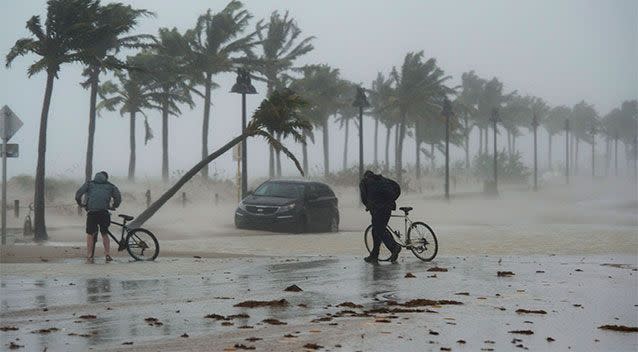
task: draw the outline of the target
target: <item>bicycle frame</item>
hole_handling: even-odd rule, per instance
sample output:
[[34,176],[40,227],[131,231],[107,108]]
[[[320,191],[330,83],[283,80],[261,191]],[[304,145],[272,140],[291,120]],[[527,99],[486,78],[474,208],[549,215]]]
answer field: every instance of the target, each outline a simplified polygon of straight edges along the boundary
[[397,243],[403,247],[405,248],[409,246],[411,241],[410,241],[408,228],[412,226],[413,222],[411,220],[408,215],[391,215],[391,217],[398,218],[403,218],[404,220],[404,232],[406,236],[406,240],[404,242],[401,238],[401,233],[397,231],[395,231],[388,223],[387,227],[396,239],[398,239]]

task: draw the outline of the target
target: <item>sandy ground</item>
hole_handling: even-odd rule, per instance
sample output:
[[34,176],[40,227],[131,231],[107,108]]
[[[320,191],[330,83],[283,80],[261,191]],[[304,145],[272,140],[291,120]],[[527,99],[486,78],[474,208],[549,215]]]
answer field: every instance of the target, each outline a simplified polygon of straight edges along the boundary
[[[235,344],[271,351],[301,350],[306,343],[316,343],[329,350],[477,350],[481,349],[512,350],[526,347],[535,350],[638,350],[638,333],[626,333],[597,329],[604,324],[638,327],[638,194],[634,185],[613,182],[594,184],[582,179],[567,190],[549,183],[538,193],[512,188],[504,190],[498,199],[486,199],[471,190],[460,192],[450,203],[433,194],[405,194],[399,204],[415,207],[410,218],[430,223],[439,237],[439,254],[433,263],[422,263],[409,253],[401,253],[401,264],[373,267],[360,261],[364,251],[362,232],[370,220],[357,203],[355,189],[336,189],[340,199],[341,232],[333,234],[286,234],[234,229],[232,218],[235,205],[194,200],[184,208],[174,202],[145,225],[160,239],[161,255],[155,263],[133,263],[125,252],[116,254],[116,262],[106,265],[100,258],[95,265],[84,265],[83,216],[51,212],[48,218],[50,242],[36,245],[14,235],[0,252],[0,326],[19,328],[0,332],[0,350],[9,349],[11,342],[33,351],[82,350],[240,350]],[[364,311],[418,298],[459,300],[463,305],[423,307],[439,313],[377,313],[361,316]],[[287,299],[290,305],[285,308],[234,309],[233,305],[244,299]],[[228,315],[243,312],[251,316],[245,321],[216,321],[202,317],[211,313]],[[338,316],[337,303],[351,301],[364,306],[354,310],[358,316]],[[136,215],[142,208],[142,203],[129,201],[118,212]],[[305,291],[294,294],[282,291],[284,287],[297,283]],[[519,308],[544,310],[547,314],[517,314]],[[261,322],[266,318],[280,319],[288,325],[271,325]],[[157,317],[163,324],[150,326],[143,318]],[[497,278],[496,271],[514,271],[513,277]],[[435,266],[448,268],[448,273],[427,272]],[[532,336],[508,333],[515,330],[532,330]],[[10,219],[9,227],[18,228],[22,219]],[[96,314],[96,319],[77,319],[84,314]],[[31,332],[52,327],[60,330],[49,332]],[[403,278],[410,271],[416,278]],[[250,336],[264,339],[249,342]],[[402,222],[392,224],[402,229]]]

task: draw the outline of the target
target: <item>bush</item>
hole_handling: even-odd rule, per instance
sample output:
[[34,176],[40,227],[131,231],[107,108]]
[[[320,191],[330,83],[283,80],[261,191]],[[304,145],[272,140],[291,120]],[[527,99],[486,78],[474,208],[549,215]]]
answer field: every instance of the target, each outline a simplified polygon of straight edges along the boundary
[[[499,179],[505,182],[518,183],[525,183],[532,172],[521,162],[521,156],[519,152],[509,155],[504,151],[498,152],[497,161],[498,175]],[[472,171],[475,178],[486,180],[493,180],[493,155],[487,154],[480,154],[474,157]]]

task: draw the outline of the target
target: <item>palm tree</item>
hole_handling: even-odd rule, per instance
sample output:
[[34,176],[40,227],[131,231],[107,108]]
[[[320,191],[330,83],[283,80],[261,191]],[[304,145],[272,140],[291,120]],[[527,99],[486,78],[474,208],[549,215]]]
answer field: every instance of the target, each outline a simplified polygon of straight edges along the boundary
[[454,90],[443,85],[450,77],[444,75],[444,72],[438,67],[434,58],[429,59],[423,63],[423,51],[416,53],[408,53],[405,57],[400,74],[394,67],[391,75],[395,84],[394,94],[391,102],[391,106],[398,111],[401,119],[398,126],[397,146],[396,150],[395,165],[397,176],[397,183],[402,184],[402,166],[403,143],[409,123],[408,116],[418,116],[420,111],[431,109],[437,105],[436,99],[442,100],[442,97],[448,94],[454,93]]
[[[464,125],[463,127],[464,141],[463,145],[465,153],[465,163],[466,171],[469,172],[470,168],[469,143],[469,137],[472,130],[475,125],[474,121],[477,117],[479,100],[480,96],[485,84],[485,81],[479,78],[474,71],[468,71],[470,72],[463,73],[461,77],[462,82],[461,91],[458,97],[453,104],[453,110],[457,112],[456,116],[463,117]],[[473,122],[469,122],[471,118]]]
[[554,135],[560,133],[565,130],[565,120],[570,117],[571,112],[571,108],[564,106],[558,106],[551,109],[548,113],[545,119],[540,120],[548,134],[548,166],[549,170],[552,170],[552,141]]
[[86,67],[83,74],[89,78],[81,84],[85,88],[90,88],[89,120],[85,172],[85,181],[91,180],[93,172],[93,157],[96,114],[96,101],[98,90],[100,73],[125,67],[125,64],[113,56],[123,48],[146,48],[153,37],[149,35],[142,35],[124,36],[136,26],[140,17],[154,15],[146,10],[134,9],[130,6],[126,6],[120,3],[114,3],[97,7],[95,17],[95,35],[89,46],[85,47],[81,52],[82,60]]
[[[242,58],[237,55],[245,54],[256,44],[254,40],[256,31],[245,36],[241,36],[252,17],[247,10],[242,9],[244,5],[239,1],[233,0],[227,4],[223,10],[214,14],[209,10],[198,18],[195,28],[187,31],[184,36],[189,43],[190,49],[187,54],[189,63],[189,68],[196,84],[204,86],[204,112],[202,130],[202,160],[208,156],[208,142],[211,104],[211,91],[217,86],[213,81],[213,76],[220,73],[233,71]],[[206,180],[208,177],[208,166],[202,169],[202,175]]]
[[[252,69],[259,73],[264,77],[258,79],[266,81],[267,85],[267,95],[269,96],[275,89],[279,89],[285,86],[284,82],[286,73],[293,68],[294,61],[314,48],[310,42],[315,38],[312,36],[300,40],[301,30],[287,11],[283,17],[275,10],[271,15],[269,22],[262,28],[261,20],[256,26],[259,42],[262,48],[262,53],[260,57],[250,54],[250,60],[247,61]],[[270,149],[269,168],[269,175],[271,178],[275,176],[275,150],[272,146]],[[281,170],[279,166],[276,175],[281,176]],[[265,28],[267,30],[265,36],[261,29]],[[280,167],[279,154],[277,154],[278,164]]]
[[139,67],[144,71],[153,92],[150,96],[155,105],[162,113],[162,178],[165,183],[169,180],[168,137],[168,119],[170,115],[181,116],[180,104],[185,104],[192,108],[194,104],[190,93],[192,88],[188,81],[189,76],[185,66],[184,57],[188,44],[182,35],[175,29],[159,28],[158,44],[150,51],[146,51],[137,57]]
[[301,117],[301,110],[306,104],[302,98],[291,90],[285,89],[281,91],[274,91],[269,98],[264,100],[254,114],[245,131],[233,139],[198,163],[181,177],[178,181],[145,210],[129,225],[133,228],[140,226],[159,210],[172,196],[205,166],[247,138],[259,136],[264,138],[274,148],[281,151],[292,160],[302,176],[304,173],[298,160],[287,148],[282,145],[270,131],[286,137],[290,136],[297,142],[304,142],[303,131],[313,129],[309,121]]
[[579,164],[579,145],[581,140],[591,143],[591,136],[590,132],[593,127],[598,127],[600,122],[598,120],[598,114],[592,105],[588,104],[584,100],[572,107],[572,113],[570,119],[570,128],[572,137],[575,139],[574,162],[574,172],[577,173]]
[[[127,72],[121,71],[116,72],[115,76],[120,84],[109,81],[107,81],[100,85],[98,93],[102,99],[97,106],[98,112],[103,109],[110,111],[114,111],[118,106],[120,115],[129,114],[129,118],[130,134],[129,138],[130,144],[130,152],[128,172],[128,181],[135,181],[136,157],[136,137],[135,132],[137,114],[139,113],[145,116],[144,111],[145,110],[158,108],[152,102],[152,92],[149,88],[148,83],[144,81],[144,75],[134,69]],[[136,57],[129,57],[126,64],[131,67],[135,66]]]
[[386,108],[389,104],[388,100],[392,92],[392,83],[391,79],[386,79],[384,75],[380,72],[378,72],[377,77],[371,84],[371,89],[369,92],[369,100],[371,105],[371,109],[370,113],[375,122],[374,133],[374,164],[375,168],[378,167],[378,130],[379,122],[382,122],[387,128],[386,139],[385,167],[388,167],[389,150],[388,152],[390,134],[392,126],[387,124],[388,120],[386,116],[390,115],[388,109]]
[[341,80],[340,88],[338,92],[339,93],[338,102],[338,112],[339,116],[335,121],[340,124],[340,128],[345,128],[344,138],[343,163],[343,170],[347,170],[348,158],[348,148],[350,131],[349,128],[350,122],[354,119],[358,129],[358,123],[356,119],[358,116],[358,108],[353,106],[352,102],[354,101],[356,93],[357,86],[349,81]]
[[302,77],[294,81],[291,85],[308,103],[307,111],[311,113],[307,115],[313,125],[322,129],[323,139],[324,167],[324,177],[328,177],[330,169],[329,150],[329,129],[328,127],[329,117],[337,113],[340,105],[339,100],[340,94],[342,87],[338,69],[334,69],[327,65],[310,65],[297,69],[302,73]]
[[486,82],[485,84],[478,102],[478,114],[479,118],[475,121],[480,127],[485,130],[485,140],[483,153],[488,153],[489,137],[488,132],[491,124],[490,119],[493,109],[500,108],[511,99],[516,93],[516,91],[506,94],[503,93],[504,86],[496,77],[491,80]]
[[47,240],[48,236],[46,231],[44,190],[45,168],[46,144],[48,116],[54,81],[58,76],[62,64],[80,61],[79,51],[86,47],[93,37],[93,31],[94,15],[99,4],[96,0],[49,0],[47,4],[47,17],[44,29],[41,24],[39,16],[33,16],[27,21],[26,26],[33,38],[19,38],[6,56],[6,66],[9,67],[16,57],[32,54],[38,55],[39,59],[28,68],[27,73],[29,77],[45,70],[47,76],[45,90],[40,120],[38,143],[38,156],[36,169],[34,203],[34,240]]

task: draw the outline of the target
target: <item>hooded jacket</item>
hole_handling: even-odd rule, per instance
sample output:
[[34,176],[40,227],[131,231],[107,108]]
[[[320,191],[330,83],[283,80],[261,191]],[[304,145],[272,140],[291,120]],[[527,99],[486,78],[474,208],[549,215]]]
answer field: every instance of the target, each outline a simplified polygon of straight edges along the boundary
[[83,206],[82,198],[86,193],[86,199],[85,203],[87,212],[95,211],[108,210],[110,207],[111,197],[113,200],[113,209],[119,206],[121,202],[121,195],[119,189],[111,183],[107,181],[107,177],[101,172],[97,173],[92,181],[87,182],[78,189],[75,196],[75,199],[79,206]]
[[400,186],[394,181],[377,174],[371,172],[366,174],[359,184],[361,201],[365,205],[367,210],[375,211],[383,209],[388,210],[395,210],[396,208],[395,196],[400,195]]

